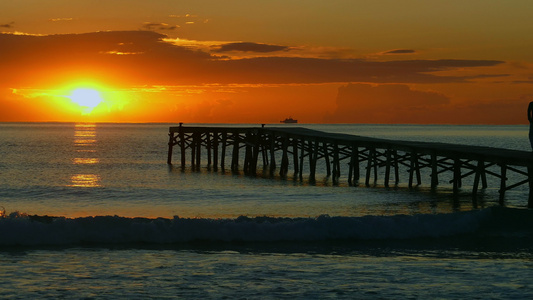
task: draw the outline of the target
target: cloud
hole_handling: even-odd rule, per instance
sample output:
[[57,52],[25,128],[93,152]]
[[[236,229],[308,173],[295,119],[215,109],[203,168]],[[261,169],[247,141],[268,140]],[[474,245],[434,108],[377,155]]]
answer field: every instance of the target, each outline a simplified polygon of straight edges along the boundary
[[392,50],[384,52],[383,54],[387,55],[394,54],[412,54],[416,53],[416,51],[411,49],[394,49],[396,50]]
[[209,19],[201,18],[200,16],[192,14],[177,15],[173,14],[174,15],[169,15],[168,17],[180,20],[181,21],[183,21],[183,24],[187,25],[200,24],[205,24],[209,22]]
[[[335,59],[350,59],[359,58],[364,54],[357,50],[351,48],[343,47],[305,46],[292,46],[270,45],[273,46],[286,47],[285,51],[263,52],[228,51],[223,54],[234,59],[260,57],[264,57],[268,56],[275,57],[289,57],[312,58]],[[240,44],[243,42],[240,42],[193,40],[180,38],[164,38],[163,40],[174,45],[185,47],[208,53],[212,53],[216,54],[221,53],[220,49],[222,45],[231,44]],[[252,43],[259,45],[266,45],[259,43]]]
[[[521,80],[517,80],[511,81],[511,83],[516,84],[533,84],[533,76],[523,76],[526,77]],[[529,71],[527,68],[525,69]]]
[[0,111],[0,121],[5,122],[50,121],[57,120],[57,116],[56,113],[58,109],[55,106],[54,99],[50,99],[46,94],[37,92],[30,95],[24,95],[12,89],[2,88],[0,86],[0,105],[2,108]]
[[438,112],[440,108],[444,107],[450,103],[450,99],[441,93],[430,91],[415,90],[406,85],[398,84],[384,84],[380,85],[360,84],[349,84],[339,88],[336,102],[337,108],[330,116],[326,117],[326,122],[343,123],[431,123],[435,120],[440,119]]
[[236,43],[230,43],[222,45],[216,52],[240,51],[245,52],[262,52],[260,53],[271,52],[284,51],[290,49],[287,46],[273,45],[257,43],[247,42],[238,42]]
[[[465,76],[453,75],[453,70],[496,66],[504,62],[493,60],[427,60],[373,61],[361,59],[341,59],[298,57],[258,57],[238,59],[223,57],[167,41],[166,35],[150,31],[110,31],[79,34],[69,34],[40,36],[0,34],[0,65],[2,69],[0,76],[0,83],[14,87],[22,85],[49,84],[77,76],[94,77],[107,82],[135,85],[237,84],[288,84],[366,82],[373,83],[432,83],[465,82],[473,79],[499,75],[471,74]],[[285,46],[250,43],[229,43],[226,49],[239,49],[238,51],[266,51],[283,50]],[[149,26],[161,26],[161,23],[150,23]],[[439,75],[439,71],[447,71],[445,75]]]
[[483,100],[451,106],[439,113],[441,115],[440,119],[446,117],[448,118],[440,122],[454,124],[460,123],[465,124],[521,124],[528,123],[525,114],[529,100],[521,97],[516,98],[497,99],[487,100]]
[[75,19],[71,18],[53,18],[51,19],[48,20],[52,22],[69,21],[73,21]]
[[153,30],[175,30],[179,28],[181,26],[177,25],[170,25],[166,23],[144,22],[142,27],[144,29],[152,31]]
[[432,73],[459,68],[464,68],[499,65],[501,61],[479,60],[422,60],[400,61],[388,61],[384,62],[353,59],[329,59],[286,57],[261,57],[246,59],[213,61],[210,73],[224,83],[316,83],[349,82],[398,83],[438,83],[465,82],[472,79],[488,76],[483,74],[466,76],[440,76]]
[[8,23],[0,24],[0,28],[14,28],[14,26],[15,22],[12,22]]
[[[183,71],[185,66],[191,66],[191,62],[197,63],[210,58],[208,54],[190,50],[184,47],[177,47],[161,41],[165,35],[149,31],[112,31],[81,34],[71,34],[40,36],[17,35],[11,34],[0,34],[0,64],[2,68],[0,75],[0,84],[19,85],[47,85],[63,81],[67,78],[84,77],[98,78],[103,81],[114,83],[119,82],[138,85],[142,84],[173,81],[187,76]],[[113,55],[109,53],[134,53],[137,55]],[[147,77],[154,79],[146,81]]]
[[[324,118],[324,122],[335,123],[354,123],[387,124],[401,123],[406,124],[521,124],[525,122],[525,112],[530,95],[524,95],[520,97],[503,99],[478,99],[466,101],[457,101],[442,93],[436,91],[415,89],[408,85],[400,84],[348,84],[339,88],[336,100],[336,109]],[[516,118],[523,115],[523,118]]]
[[186,14],[184,15],[169,15],[169,17],[174,18],[198,18],[198,15]]

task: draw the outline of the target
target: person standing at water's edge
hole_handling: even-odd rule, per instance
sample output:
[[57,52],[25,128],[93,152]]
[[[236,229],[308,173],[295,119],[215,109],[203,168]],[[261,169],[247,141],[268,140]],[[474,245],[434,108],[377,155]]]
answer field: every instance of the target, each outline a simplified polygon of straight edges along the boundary
[[533,101],[529,103],[528,110],[528,118],[530,126],[529,127],[529,138],[532,149],[533,149]]

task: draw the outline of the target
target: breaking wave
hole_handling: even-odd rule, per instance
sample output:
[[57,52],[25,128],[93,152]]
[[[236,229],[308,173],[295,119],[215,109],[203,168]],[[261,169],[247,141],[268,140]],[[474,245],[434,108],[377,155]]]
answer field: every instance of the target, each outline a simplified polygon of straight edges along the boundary
[[494,207],[479,210],[442,214],[398,215],[394,216],[332,217],[326,215],[313,218],[249,217],[243,216],[233,219],[186,218],[175,217],[170,219],[131,218],[115,216],[103,216],[72,218],[41,216],[30,216],[16,212],[0,218],[0,245],[9,246],[77,245],[84,244],[118,244],[133,243],[166,244],[184,243],[198,241],[219,242],[291,242],[345,240],[400,240],[424,238],[437,238],[470,235],[475,234],[532,237],[533,212],[528,210]]

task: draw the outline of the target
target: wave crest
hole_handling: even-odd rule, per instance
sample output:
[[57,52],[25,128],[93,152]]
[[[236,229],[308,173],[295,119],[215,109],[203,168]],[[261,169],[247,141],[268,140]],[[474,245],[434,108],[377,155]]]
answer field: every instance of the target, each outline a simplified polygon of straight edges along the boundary
[[243,241],[252,242],[352,240],[370,240],[432,238],[446,237],[474,233],[487,224],[491,224],[494,216],[494,208],[473,211],[443,214],[347,217],[332,217],[325,215],[313,218],[246,217],[242,216],[235,219],[185,218],[175,217],[171,219],[161,218],[154,219],[144,218],[131,218],[115,216],[101,216],[74,218],[39,216],[29,216],[23,213],[13,213],[0,219],[0,245],[22,245],[27,246],[50,245],[145,243],[165,244],[190,242],[194,241],[229,242]]

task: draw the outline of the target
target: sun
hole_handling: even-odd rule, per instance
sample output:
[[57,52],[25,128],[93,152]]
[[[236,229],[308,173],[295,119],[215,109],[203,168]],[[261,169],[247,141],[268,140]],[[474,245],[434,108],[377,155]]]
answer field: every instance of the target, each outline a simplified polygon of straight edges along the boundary
[[72,100],[71,101],[77,104],[81,107],[84,114],[88,114],[103,101],[103,100],[100,94],[97,90],[89,88],[79,88],[74,90],[73,89],[71,95],[66,97]]

